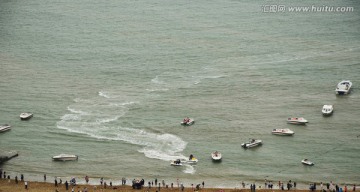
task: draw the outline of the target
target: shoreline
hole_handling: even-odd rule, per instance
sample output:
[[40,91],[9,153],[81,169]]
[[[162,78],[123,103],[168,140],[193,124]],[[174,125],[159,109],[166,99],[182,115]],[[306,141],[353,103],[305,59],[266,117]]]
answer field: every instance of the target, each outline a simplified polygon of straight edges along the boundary
[[[182,184],[184,187],[184,191],[195,191],[197,185],[199,185],[200,190],[205,192],[212,191],[236,191],[251,192],[250,187],[253,183],[245,183],[241,186],[225,187],[227,186],[217,186],[215,187],[210,183],[206,181],[198,182],[194,182],[194,184],[186,183],[180,183],[179,180],[173,179],[176,181],[171,183],[172,179],[167,179],[167,183],[161,179],[158,180],[157,185],[151,184],[155,180],[145,180],[142,189],[133,189],[131,183],[136,180],[126,179],[126,183],[122,184],[123,181],[119,180],[114,180],[107,178],[104,179],[104,185],[100,185],[100,178],[89,178],[90,182],[86,183],[85,177],[75,177],[76,181],[76,185],[74,187],[74,191],[82,191],[86,188],[90,191],[157,191],[171,191],[180,190]],[[39,179],[36,180],[27,174],[22,182],[18,173],[11,172],[6,174],[6,179],[2,172],[0,182],[0,192],[23,191],[45,192],[46,191],[65,191],[65,182],[69,183],[69,191],[71,191],[70,178],[72,177],[54,177],[45,175],[41,177],[46,177],[46,181],[42,181]],[[282,182],[283,188],[279,186],[278,182],[268,182],[272,184],[272,188],[265,187],[265,180],[264,183],[254,182],[256,186],[256,190],[260,190],[265,192],[282,191],[296,191],[301,192],[310,191],[310,184],[289,182],[296,187],[287,188],[288,182]],[[336,191],[335,184],[344,191],[346,185],[348,191],[357,191],[359,188],[359,184],[339,184],[333,183],[328,190],[327,183],[323,183],[321,187],[321,182],[314,182],[316,185],[316,191],[322,191],[322,188],[328,192]],[[28,182],[29,189],[25,190],[24,182]],[[59,187],[54,187],[56,182]],[[203,187],[202,182],[206,182]],[[15,176],[17,178],[17,185]],[[107,187],[104,187],[105,183]],[[149,189],[149,183],[151,187]],[[36,178],[41,178],[40,176]],[[238,182],[242,184],[241,181]]]
[[[87,190],[88,192],[93,191],[102,191],[100,192],[109,191],[118,191],[122,192],[131,191],[161,191],[165,192],[178,191],[183,191],[187,192],[192,191],[215,192],[227,192],[236,191],[249,192],[252,190],[248,189],[226,188],[202,188],[202,185],[197,191],[195,186],[191,187],[188,186],[181,190],[181,187],[174,186],[173,188],[169,187],[153,187],[149,188],[144,186],[140,189],[133,189],[133,187],[128,185],[116,185],[110,186],[108,183],[106,186],[102,185],[78,184],[72,187],[70,184],[67,191],[66,187],[64,183],[60,184],[56,187],[54,183],[47,182],[31,181],[20,181],[19,180],[17,184],[14,179],[9,179],[11,180],[1,178],[0,181],[0,192],[18,192],[25,191],[34,192],[38,192],[59,191],[57,192],[68,191],[72,191],[72,188],[74,188],[74,192],[79,191],[85,192]],[[280,191],[278,189],[255,189],[264,192]],[[309,190],[293,189],[288,192],[304,192]],[[25,189],[25,182],[27,182],[27,189]]]
[[[52,191],[59,192],[68,191],[72,191],[73,188],[75,192],[79,192],[102,191],[100,192],[115,191],[123,192],[130,191],[142,191],[151,192],[160,191],[165,192],[180,191],[191,192],[195,191],[210,192],[254,192],[258,191],[265,192],[284,191],[293,192],[307,192],[312,190],[298,189],[289,189],[291,190],[283,189],[285,190],[277,189],[264,189],[258,188],[254,190],[247,188],[243,189],[233,188],[208,188],[200,186],[198,190],[196,187],[185,187],[182,189],[175,186],[173,188],[169,187],[153,187],[149,188],[144,186],[140,189],[133,189],[133,187],[128,185],[115,185],[111,186],[107,184],[106,186],[104,185],[78,184],[74,186],[68,185],[68,190],[66,190],[66,186],[64,183],[56,185],[53,183],[47,182],[29,181],[19,181],[17,182],[13,179],[10,180],[1,178],[0,181],[0,192],[20,192],[24,191],[29,192],[47,192]],[[354,187],[350,186],[347,189],[347,191],[354,191]],[[318,188],[312,191],[322,191]],[[27,190],[25,187],[25,182],[27,183]],[[325,190],[330,192],[330,190],[326,190],[326,187],[324,187]]]

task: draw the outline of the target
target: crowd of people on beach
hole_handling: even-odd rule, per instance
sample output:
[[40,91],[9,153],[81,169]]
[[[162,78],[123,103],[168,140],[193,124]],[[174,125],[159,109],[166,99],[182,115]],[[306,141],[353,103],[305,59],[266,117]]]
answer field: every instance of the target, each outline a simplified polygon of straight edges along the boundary
[[[173,182],[169,183],[166,183],[165,180],[159,181],[156,177],[154,180],[150,180],[146,183],[144,179],[131,179],[131,185],[133,189],[141,189],[145,188],[149,191],[150,189],[155,188],[158,192],[162,188],[176,188],[182,191],[185,189],[185,185],[177,178],[175,185]],[[318,183],[314,182],[309,184],[309,191],[331,192],[345,192],[356,191],[356,183],[352,186],[345,185],[341,186],[330,181],[331,182],[325,183],[322,182]],[[61,186],[65,187],[66,191],[71,190],[71,192],[74,192],[74,189],[77,184],[77,181],[75,177],[73,177],[67,181],[67,180],[63,183],[62,179],[55,177],[54,182],[54,186],[56,189]],[[29,188],[29,182],[24,180],[24,175],[20,173],[20,178],[18,178],[17,173],[13,178],[5,171],[0,168],[0,179],[5,179],[9,180],[13,179],[17,185],[19,181],[24,183],[25,190]],[[297,185],[296,181],[289,180],[285,186],[284,182],[278,181],[276,184],[278,190],[289,190],[296,189]],[[99,181],[100,186],[93,183],[92,184],[95,190],[98,187],[105,189],[107,188],[116,189],[118,186],[113,185],[112,181],[110,179],[109,184],[102,176]],[[251,192],[256,192],[256,189],[262,189],[261,185],[253,183],[245,184],[245,182],[241,182],[242,189],[250,189]],[[205,187],[205,182],[203,181],[197,184],[192,184],[188,187],[192,189],[192,190],[197,191]],[[265,181],[263,189],[275,189],[272,181],[265,179]],[[127,180],[124,176],[121,180],[121,186],[127,185]],[[89,185],[90,179],[87,175],[84,178],[85,183]],[[43,174],[44,182],[47,182],[47,175]],[[88,190],[85,186],[82,192],[87,192]]]

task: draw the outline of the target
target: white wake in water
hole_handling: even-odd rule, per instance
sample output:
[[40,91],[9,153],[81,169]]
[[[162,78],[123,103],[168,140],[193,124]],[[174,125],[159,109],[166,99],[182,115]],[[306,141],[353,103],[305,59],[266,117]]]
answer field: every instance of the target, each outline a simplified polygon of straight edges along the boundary
[[[92,99],[74,99],[75,103],[67,107],[67,113],[62,116],[60,121],[57,122],[57,128],[66,130],[70,132],[87,135],[94,138],[109,140],[120,141],[140,146],[142,148],[137,151],[149,158],[167,161],[186,158],[186,157],[180,153],[186,148],[187,143],[180,138],[178,136],[166,133],[155,133],[141,129],[121,126],[121,117],[125,115],[132,106],[138,104],[138,102],[132,101],[128,101],[121,103],[118,101],[113,101],[109,98],[105,100],[96,98]],[[185,173],[194,173],[194,168],[186,166]],[[104,94],[99,94],[100,97],[105,98]]]

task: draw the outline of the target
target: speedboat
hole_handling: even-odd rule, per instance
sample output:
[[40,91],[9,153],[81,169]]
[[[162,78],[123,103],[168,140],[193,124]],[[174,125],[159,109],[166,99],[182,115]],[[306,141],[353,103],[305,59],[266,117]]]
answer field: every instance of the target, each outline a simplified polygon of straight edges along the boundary
[[175,166],[182,166],[183,165],[181,160],[180,159],[176,159],[176,160],[170,162],[170,165]]
[[244,148],[250,148],[258,146],[262,144],[262,140],[254,139],[250,139],[250,141],[243,143],[240,145]]
[[181,123],[181,125],[185,126],[189,126],[194,124],[195,123],[194,119],[190,118],[185,118]]
[[27,120],[31,118],[32,116],[33,118],[33,114],[28,112],[24,112],[26,113],[21,113],[20,116],[21,120]]
[[59,154],[61,155],[53,156],[52,158],[53,160],[58,161],[69,161],[78,160],[78,156],[77,155],[65,154]]
[[322,114],[326,116],[329,115],[331,115],[332,114],[334,109],[333,106],[334,105],[324,105],[322,109]]
[[304,124],[308,123],[308,121],[302,117],[291,117],[287,119],[287,122],[291,124],[300,124],[304,125]]
[[339,82],[335,90],[336,94],[340,95],[344,95],[350,93],[352,85],[352,82],[348,80],[344,80],[340,82]]
[[313,166],[315,164],[307,159],[304,159],[300,162],[303,163],[305,165]]
[[0,132],[4,132],[7,131],[11,129],[11,126],[7,124],[2,124],[4,125],[0,125]]
[[294,134],[294,131],[293,131],[289,129],[273,129],[272,132],[272,134],[277,135],[289,135],[289,136]]
[[214,161],[220,161],[222,158],[222,154],[220,152],[216,151],[214,152],[213,153],[212,151],[211,156]]

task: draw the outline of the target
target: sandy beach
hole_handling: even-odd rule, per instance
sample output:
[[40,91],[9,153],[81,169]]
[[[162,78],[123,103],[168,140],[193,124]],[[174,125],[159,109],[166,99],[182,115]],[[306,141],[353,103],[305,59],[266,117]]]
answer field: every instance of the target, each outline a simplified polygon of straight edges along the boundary
[[[68,191],[72,191],[71,185],[67,191],[64,184],[58,185],[58,187],[55,187],[54,183],[42,182],[28,182],[28,189],[25,189],[25,183],[19,181],[16,185],[15,180],[0,179],[0,192],[53,192],[57,190],[59,192]],[[157,187],[153,187],[149,189],[146,186],[141,189],[134,189],[130,186],[126,185],[122,186],[111,186],[113,187],[107,186],[105,189],[104,186],[96,185],[89,185],[79,184],[73,187],[75,192],[81,191],[84,192],[86,187],[88,192],[97,191],[102,192],[119,191],[123,192],[130,191],[147,191],[152,192],[159,191],[165,192],[180,191],[182,190],[176,187],[172,188],[168,188],[160,187],[160,189]],[[200,191],[205,192],[233,192],[237,191],[246,192],[250,192],[250,189],[234,189],[236,188],[231,189],[227,188],[228,189],[212,188],[200,188],[199,192]],[[256,189],[256,191],[269,192],[276,191],[280,191],[277,189]],[[189,187],[185,187],[183,191],[188,192],[193,191],[197,189]],[[293,192],[295,191],[300,192],[304,192],[309,190],[298,190],[289,190],[289,192]]]

